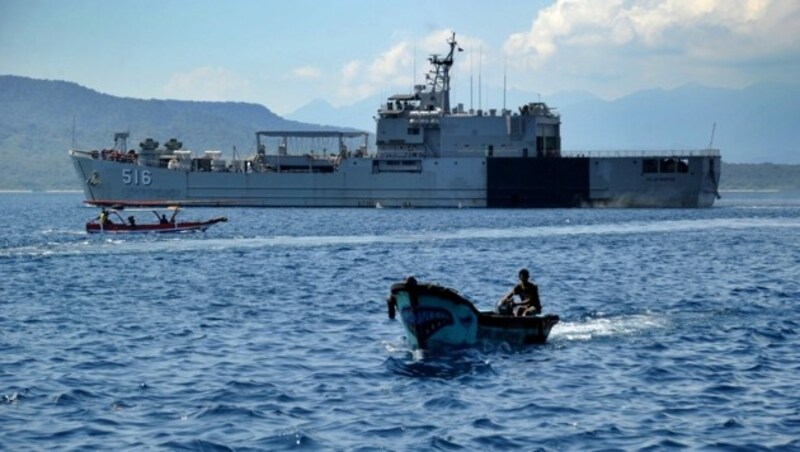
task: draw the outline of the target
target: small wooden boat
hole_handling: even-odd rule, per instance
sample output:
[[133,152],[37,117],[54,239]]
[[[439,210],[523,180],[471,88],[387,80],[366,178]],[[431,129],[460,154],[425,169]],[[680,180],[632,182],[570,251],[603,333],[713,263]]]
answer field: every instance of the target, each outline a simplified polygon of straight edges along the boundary
[[513,345],[540,344],[545,342],[553,326],[560,321],[557,315],[546,315],[524,316],[503,315],[490,311],[480,311],[468,300],[452,289],[432,284],[420,284],[413,278],[409,278],[404,282],[392,285],[387,304],[389,317],[394,318],[398,310],[411,349],[437,349],[470,346],[483,341],[506,342]]
[[171,218],[167,219],[166,213],[161,213],[157,210],[152,210],[158,222],[152,223],[138,223],[133,215],[123,218],[119,209],[103,209],[98,217],[86,223],[86,233],[134,234],[151,233],[171,233],[197,231],[203,232],[215,224],[228,221],[226,217],[218,217],[205,221],[186,222],[182,221],[176,221],[176,217],[180,209],[176,207],[167,209],[172,211]]

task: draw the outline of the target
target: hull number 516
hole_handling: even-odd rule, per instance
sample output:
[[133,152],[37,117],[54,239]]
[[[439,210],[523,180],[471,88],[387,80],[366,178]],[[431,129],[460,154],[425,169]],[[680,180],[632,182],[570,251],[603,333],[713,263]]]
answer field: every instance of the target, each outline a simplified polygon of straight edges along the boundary
[[152,181],[151,173],[149,170],[123,169],[122,172],[122,180],[125,185],[150,185]]

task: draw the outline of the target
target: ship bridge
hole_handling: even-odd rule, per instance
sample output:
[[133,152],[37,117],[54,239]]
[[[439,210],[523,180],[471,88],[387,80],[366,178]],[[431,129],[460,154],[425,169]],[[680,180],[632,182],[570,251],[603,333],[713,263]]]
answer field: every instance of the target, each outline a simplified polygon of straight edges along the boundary
[[450,98],[450,72],[456,51],[460,51],[454,34],[448,39],[449,53],[444,57],[433,55],[428,59],[432,66],[427,77],[428,85],[417,85],[412,94],[396,94],[389,97],[378,113],[376,141],[379,156],[411,154],[423,157],[559,157],[561,148],[560,131],[560,116],[543,102],[532,102],[519,107],[518,111],[490,109],[486,110],[465,110],[461,103],[451,109]]

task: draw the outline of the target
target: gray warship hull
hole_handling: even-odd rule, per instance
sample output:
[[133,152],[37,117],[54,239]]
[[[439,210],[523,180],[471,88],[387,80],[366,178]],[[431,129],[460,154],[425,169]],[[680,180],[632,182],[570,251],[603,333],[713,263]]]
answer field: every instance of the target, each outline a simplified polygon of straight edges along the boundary
[[331,172],[295,171],[278,172],[204,171],[175,169],[107,159],[82,151],[70,151],[73,165],[83,184],[86,201],[98,205],[168,205],[290,207],[493,207],[507,208],[598,207],[711,207],[716,199],[719,180],[720,157],[717,152],[705,151],[667,156],[524,158],[520,157],[452,158],[425,158],[412,161],[402,159],[403,165],[391,165],[392,161],[372,157],[343,159]]
[[518,107],[518,111],[490,109],[485,111],[450,104],[450,73],[457,47],[454,33],[448,41],[448,56],[431,55],[427,85],[415,85],[413,93],[391,95],[377,113],[374,153],[368,150],[368,133],[347,131],[256,131],[256,152],[246,159],[223,160],[220,151],[209,150],[201,155],[182,149],[183,144],[173,137],[162,146],[150,137],[140,143],[138,152],[127,147],[128,133],[116,133],[114,148],[88,152],[75,150],[69,151],[89,203],[101,205],[165,205],[299,207],[565,207],[710,207],[718,195],[720,156],[716,150],[598,155],[568,155],[561,153],[560,114],[543,102],[532,102]]

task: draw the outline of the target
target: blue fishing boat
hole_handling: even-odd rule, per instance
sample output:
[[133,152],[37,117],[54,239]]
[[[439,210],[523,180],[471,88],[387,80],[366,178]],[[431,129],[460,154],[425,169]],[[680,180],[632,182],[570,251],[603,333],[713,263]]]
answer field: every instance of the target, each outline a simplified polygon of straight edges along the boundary
[[409,346],[413,349],[436,349],[465,347],[474,345],[484,341],[497,342],[506,342],[513,345],[540,344],[545,342],[553,326],[559,322],[559,316],[551,314],[528,316],[505,315],[490,311],[479,311],[473,303],[452,289],[433,284],[423,284],[410,277],[406,281],[392,285],[387,304],[389,317],[393,319],[399,312]]

